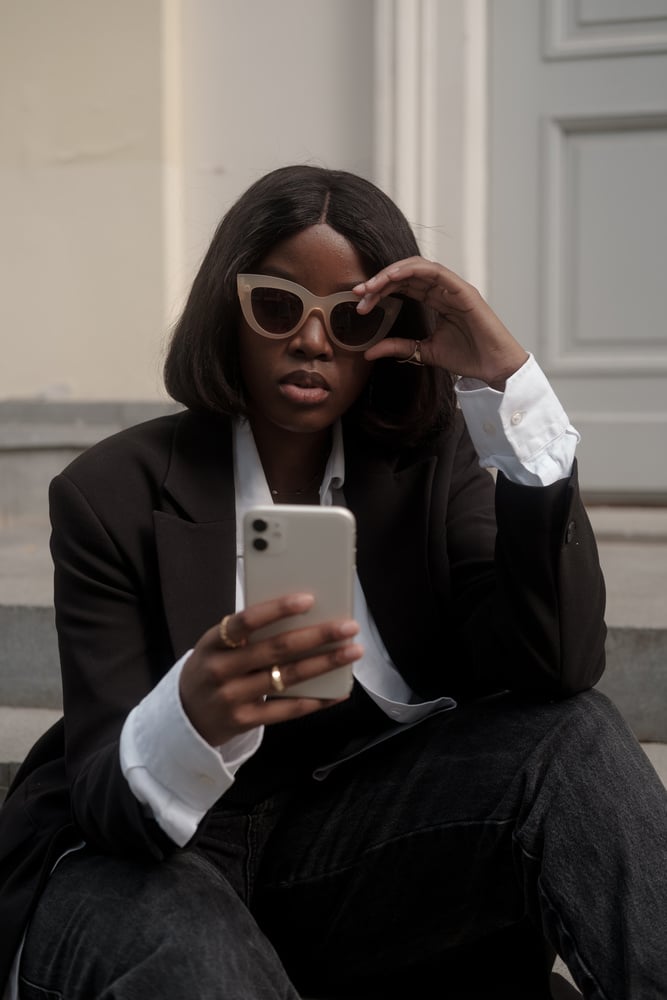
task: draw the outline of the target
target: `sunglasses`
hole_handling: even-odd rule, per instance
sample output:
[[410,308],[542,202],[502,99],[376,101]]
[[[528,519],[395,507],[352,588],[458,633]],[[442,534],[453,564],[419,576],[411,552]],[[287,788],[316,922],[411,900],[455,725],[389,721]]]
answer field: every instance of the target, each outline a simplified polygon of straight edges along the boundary
[[379,341],[388,333],[402,306],[402,301],[394,297],[383,298],[368,314],[359,314],[356,307],[361,299],[349,292],[342,292],[322,297],[315,295],[297,283],[273,276],[252,274],[238,274],[237,287],[243,316],[252,330],[267,338],[282,339],[294,335],[313,312],[319,313],[329,338],[338,347],[352,351],[363,351]]

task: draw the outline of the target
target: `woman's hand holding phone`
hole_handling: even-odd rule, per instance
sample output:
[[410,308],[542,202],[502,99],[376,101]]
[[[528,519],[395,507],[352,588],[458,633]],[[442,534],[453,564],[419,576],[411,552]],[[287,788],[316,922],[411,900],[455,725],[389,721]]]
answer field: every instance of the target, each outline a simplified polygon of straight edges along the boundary
[[[236,736],[259,726],[283,722],[310,714],[341,700],[303,697],[274,697],[276,690],[271,671],[276,665],[286,689],[350,665],[362,657],[363,648],[352,640],[359,630],[357,623],[350,618],[299,627],[298,617],[313,609],[314,596],[304,593],[297,593],[250,605],[226,619],[226,635],[236,646],[226,645],[219,624],[208,630],[199,640],[180,674],[180,696],[184,709],[192,725],[210,745],[219,746]],[[296,618],[293,628],[253,641],[255,632],[278,625],[286,626],[291,618]]]

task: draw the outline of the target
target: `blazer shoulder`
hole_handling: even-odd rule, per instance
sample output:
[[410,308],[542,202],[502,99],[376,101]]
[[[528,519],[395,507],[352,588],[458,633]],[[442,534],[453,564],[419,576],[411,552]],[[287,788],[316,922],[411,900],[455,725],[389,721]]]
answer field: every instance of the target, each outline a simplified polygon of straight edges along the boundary
[[127,428],[93,445],[70,463],[50,484],[49,499],[52,519],[69,510],[78,493],[105,522],[135,521],[142,516],[152,517],[152,510],[172,509],[173,501],[187,509],[200,498],[220,486],[218,478],[227,478],[231,459],[231,423],[229,418],[184,410]]
[[77,483],[84,482],[91,476],[97,477],[101,468],[117,469],[123,467],[169,454],[176,429],[187,411],[182,411],[177,413],[163,416],[131,426],[102,439],[89,447],[69,463],[60,474]]
[[185,409],[174,413],[165,415],[131,426],[102,439],[89,447],[69,463],[59,474],[82,488],[91,483],[110,477],[116,480],[123,474],[132,477],[133,471],[152,477],[165,475],[174,450],[187,454],[193,450],[199,452],[206,443],[219,439],[232,426],[228,417],[202,414]]

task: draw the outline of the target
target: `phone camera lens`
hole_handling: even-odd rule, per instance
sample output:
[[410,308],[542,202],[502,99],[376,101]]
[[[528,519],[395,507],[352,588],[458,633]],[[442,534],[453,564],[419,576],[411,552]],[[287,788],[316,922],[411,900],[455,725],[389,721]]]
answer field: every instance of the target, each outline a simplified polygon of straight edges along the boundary
[[262,538],[257,538],[253,540],[252,544],[255,550],[260,551],[265,551],[268,547],[268,543],[266,539]]
[[253,530],[259,532],[263,532],[267,530],[268,526],[267,522],[262,519],[255,519],[252,523]]

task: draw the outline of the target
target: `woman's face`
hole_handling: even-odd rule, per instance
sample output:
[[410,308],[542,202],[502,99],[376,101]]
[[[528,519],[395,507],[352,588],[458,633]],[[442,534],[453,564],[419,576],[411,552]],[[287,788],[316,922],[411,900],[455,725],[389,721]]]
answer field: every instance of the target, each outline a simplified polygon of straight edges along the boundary
[[[317,433],[329,428],[358,398],[370,376],[372,363],[365,361],[362,352],[347,351],[334,345],[329,339],[319,314],[314,311],[293,335],[281,340],[268,339],[255,332],[241,316],[239,335],[240,364],[251,421],[298,433]],[[257,266],[256,272],[294,281],[320,297],[349,289],[369,276],[357,251],[345,238],[325,224],[317,224],[275,245]]]

